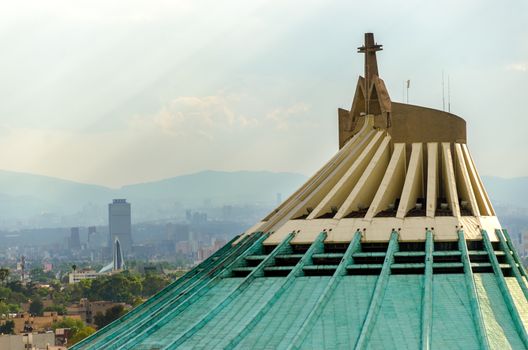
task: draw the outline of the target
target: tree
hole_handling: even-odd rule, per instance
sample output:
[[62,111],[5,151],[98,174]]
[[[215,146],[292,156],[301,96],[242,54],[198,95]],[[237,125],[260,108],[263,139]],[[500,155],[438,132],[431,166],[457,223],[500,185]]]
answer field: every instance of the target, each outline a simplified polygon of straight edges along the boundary
[[4,324],[0,325],[0,334],[14,334],[14,332],[15,324],[13,320],[7,320]]
[[0,281],[1,281],[3,285],[7,279],[9,275],[9,269],[5,268],[0,268]]
[[85,325],[82,320],[66,317],[61,320],[52,324],[51,329],[55,330],[59,328],[69,328],[71,333],[71,334],[75,334],[80,330],[85,327]]
[[153,295],[162,289],[169,284],[169,280],[160,275],[152,274],[147,274],[143,280],[142,285],[143,286],[142,291],[142,295],[146,297]]
[[36,299],[31,302],[29,309],[30,314],[38,316],[42,316],[44,309],[44,307],[42,302],[40,299]]
[[117,319],[123,315],[127,312],[122,305],[116,305],[106,310],[106,311],[104,315],[101,313],[97,313],[94,318],[94,322],[97,326],[99,330],[101,328]]
[[82,328],[74,335],[68,340],[68,346],[71,346],[75,344],[94,333],[95,333],[95,329],[91,327],[87,326],[86,326]]
[[124,302],[130,304],[134,302],[135,296],[141,295],[142,287],[141,279],[138,275],[133,275],[125,271],[125,272],[107,276],[103,276],[96,279],[92,280],[90,287],[85,296],[92,300],[105,300],[117,302]]
[[3,315],[6,315],[10,313],[15,313],[19,311],[20,307],[16,304],[9,304],[1,300],[0,301],[0,317],[1,319]]
[[43,311],[57,312],[58,315],[65,315],[67,312],[66,308],[62,305],[61,305],[56,304],[51,306],[45,307]]
[[59,328],[66,328],[70,329],[70,337],[68,341],[68,346],[72,345],[78,342],[96,331],[91,327],[86,326],[81,320],[65,317],[63,320],[53,323],[51,327],[54,331]]
[[10,289],[11,291],[16,292],[22,293],[26,290],[25,289],[21,282],[21,281],[16,280],[18,281],[11,281],[7,282],[6,287]]
[[1,319],[3,315],[7,315],[9,312],[9,308],[7,304],[2,301],[0,301],[0,317]]
[[55,281],[55,276],[53,272],[49,271],[48,272],[44,272],[41,268],[35,268],[30,270],[30,272],[31,280],[35,282],[44,283],[51,283],[54,279]]

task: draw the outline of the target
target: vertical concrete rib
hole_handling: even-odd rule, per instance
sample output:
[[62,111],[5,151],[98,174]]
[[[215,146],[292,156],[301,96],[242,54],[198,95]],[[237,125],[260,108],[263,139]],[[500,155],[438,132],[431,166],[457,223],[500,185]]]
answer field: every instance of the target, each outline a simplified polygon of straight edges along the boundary
[[431,218],[435,217],[435,212],[437,205],[437,195],[439,188],[438,163],[438,143],[427,143],[427,178],[426,201],[426,216]]
[[526,281],[522,277],[520,269],[517,263],[513,257],[510,249],[501,231],[502,230],[495,230],[496,235],[499,239],[501,248],[504,251],[508,264],[510,264],[512,271],[520,286],[526,299],[528,300],[528,288],[526,285]]
[[472,213],[475,216],[481,216],[479,205],[477,201],[470,177],[464,158],[461,147],[460,143],[455,143],[454,147],[455,151],[454,153],[455,157],[454,157],[457,181],[457,189],[459,194],[460,200],[464,200],[468,201],[471,207]]
[[294,236],[291,232],[280,244],[276,246],[270,254],[247,276],[244,279],[239,285],[216,306],[193,325],[188,330],[168,344],[164,349],[171,349],[176,348],[195,334],[199,330],[205,326],[209,321],[219,313],[247,288],[255,278],[264,276],[263,271],[265,267],[270,265],[274,261],[277,254],[284,253],[285,247],[287,247]]
[[296,277],[302,275],[304,266],[312,264],[312,258],[313,254],[321,252],[324,250],[324,241],[326,237],[326,232],[321,232],[311,245],[304,255],[284,280],[282,284],[274,294],[267,302],[263,304],[255,315],[244,328],[243,330],[236,335],[224,349],[233,349],[251,332],[264,316],[280,298],[282,294],[286,291],[293,282]]
[[[165,324],[169,322],[174,317],[179,314],[195,301],[208,291],[210,287],[220,279],[223,272],[230,269],[247,255],[250,254],[259,248],[268,235],[264,235],[258,239],[248,248],[243,251],[238,253],[235,259],[226,261],[227,265],[221,268],[220,273],[216,274],[212,279],[199,283],[185,294],[189,297],[184,297],[182,302],[170,301],[159,310],[151,314],[146,318],[128,328],[123,332],[119,334],[119,338],[115,338],[110,341],[107,339],[101,340],[101,344],[105,344],[106,348],[127,348],[127,344],[142,336],[151,334]],[[99,349],[100,347],[94,345],[93,349]]]
[[459,249],[461,252],[461,256],[464,267],[464,270],[466,285],[468,291],[472,314],[474,323],[477,330],[477,336],[480,341],[482,349],[490,349],[489,341],[488,339],[478,298],[472,270],[465,238],[463,230],[458,230],[458,237]]
[[[325,193],[320,193],[323,197],[319,200],[314,209],[308,216],[307,219],[313,219],[331,210],[332,205],[338,207],[345,201],[347,195],[356,183],[372,158],[383,139],[383,132],[379,131],[373,133],[371,137],[365,139],[362,143],[362,148],[357,150],[358,155],[345,171],[341,175],[332,187],[328,189]],[[297,215],[302,213],[297,212]]]
[[486,230],[481,231],[485,247],[489,256],[489,259],[492,265],[496,279],[507,307],[516,327],[517,332],[519,336],[522,340],[526,348],[528,348],[528,336],[518,310],[517,309],[509,289],[507,285],[501,268],[499,264],[492,245]]
[[407,168],[407,173],[404,177],[404,184],[403,184],[400,198],[401,198],[399,206],[397,209],[397,218],[403,219],[411,209],[415,207],[418,198],[423,196],[423,147],[421,143],[413,143],[409,164]]
[[305,338],[312,327],[323,310],[330,297],[337,286],[339,282],[346,273],[346,267],[353,262],[352,254],[358,250],[361,239],[361,232],[357,231],[354,236],[348,247],[336,270],[326,286],[323,292],[319,297],[313,309],[312,309],[295,335],[288,349],[300,349]]
[[454,217],[460,218],[461,215],[460,210],[459,200],[457,190],[456,181],[453,163],[453,159],[451,151],[451,147],[450,143],[442,143],[442,166],[443,180],[445,189],[445,193]]
[[381,182],[384,174],[389,163],[390,157],[390,143],[391,137],[388,135],[383,138],[381,143],[377,148],[372,158],[370,158],[367,166],[355,184],[352,190],[340,207],[334,217],[334,219],[341,219],[347,215],[352,211],[358,210],[360,206],[370,206],[371,202],[375,195],[376,190]]
[[398,249],[398,232],[392,231],[383,266],[380,274],[376,282],[376,284],[365,319],[359,336],[355,346],[356,350],[366,349],[368,345],[369,339],[374,327],[377,315],[378,315],[390,274],[390,270],[394,259],[394,254]]
[[422,308],[421,331],[421,350],[427,350],[431,349],[432,343],[432,310],[433,288],[433,270],[432,266],[433,262],[433,247],[434,245],[432,233],[429,229],[426,232],[425,259],[424,290],[422,297]]
[[292,205],[296,205],[299,203],[295,203],[298,199],[306,197],[308,193],[313,192],[322,181],[330,176],[330,172],[341,163],[348,158],[354,147],[359,141],[372,131],[373,119],[366,117],[360,131],[356,134],[321,168],[307,181],[295,192],[286,199],[282,204],[266,217],[265,217],[263,221],[273,220],[274,216],[283,214],[285,213],[278,213],[287,210],[292,210]]
[[370,135],[375,131],[372,130],[373,118],[366,117],[363,125],[359,133],[354,136],[343,148],[297,191],[292,195],[276,210],[271,213],[265,218],[260,230],[267,232],[272,231],[276,228],[292,218],[314,195],[318,194],[322,187],[329,185],[337,178],[336,173],[340,173],[351,153],[355,153],[354,149],[360,150],[360,147],[356,147],[358,142],[365,138],[370,139]]
[[507,230],[503,229],[502,232],[504,235],[507,241],[507,245],[512,253],[513,257],[517,264],[520,272],[527,280],[528,276],[525,269],[524,268],[522,261],[518,255],[517,251],[513,245],[511,238]]

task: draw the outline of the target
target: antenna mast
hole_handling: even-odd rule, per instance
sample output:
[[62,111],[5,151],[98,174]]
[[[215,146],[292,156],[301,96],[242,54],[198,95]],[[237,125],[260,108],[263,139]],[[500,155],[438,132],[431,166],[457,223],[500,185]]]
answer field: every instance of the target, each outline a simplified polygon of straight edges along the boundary
[[448,75],[447,79],[448,77],[448,111],[450,114],[450,76]]
[[443,109],[441,110],[445,111],[445,91],[444,74],[444,70],[442,70],[442,107]]

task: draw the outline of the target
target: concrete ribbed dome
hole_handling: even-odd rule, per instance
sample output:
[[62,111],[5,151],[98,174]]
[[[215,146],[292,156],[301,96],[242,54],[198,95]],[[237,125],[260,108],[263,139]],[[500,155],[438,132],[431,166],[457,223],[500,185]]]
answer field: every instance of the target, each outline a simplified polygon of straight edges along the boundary
[[272,232],[264,244],[277,245],[289,232],[297,232],[292,243],[311,243],[321,231],[328,231],[328,242],[349,242],[356,231],[362,231],[364,241],[388,241],[392,230],[399,231],[399,241],[425,241],[425,230],[432,230],[435,239],[457,241],[459,230],[463,230],[466,238],[470,240],[481,239],[481,230],[488,230],[492,241],[499,241],[494,232],[501,227],[477,171],[466,144],[458,142],[394,142],[389,130],[374,127],[374,115],[360,117],[360,129],[323,168],[286,201],[261,222],[250,229],[246,233],[258,231]]

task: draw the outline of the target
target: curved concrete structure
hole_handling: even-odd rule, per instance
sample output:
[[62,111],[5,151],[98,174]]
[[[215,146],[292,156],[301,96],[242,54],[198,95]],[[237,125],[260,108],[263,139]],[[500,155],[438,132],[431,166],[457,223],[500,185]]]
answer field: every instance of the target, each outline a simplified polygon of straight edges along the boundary
[[506,231],[502,229],[467,147],[465,121],[455,115],[427,108],[391,102],[383,81],[379,78],[375,53],[383,47],[375,43],[372,34],[367,33],[360,52],[365,54],[365,77],[360,77],[351,110],[339,109],[339,152],[310,179],[269,215],[184,276],[124,316],[72,348],[79,349],[449,349],[528,349],[528,294],[527,275]]

